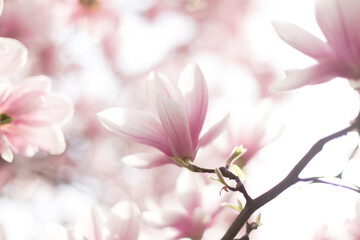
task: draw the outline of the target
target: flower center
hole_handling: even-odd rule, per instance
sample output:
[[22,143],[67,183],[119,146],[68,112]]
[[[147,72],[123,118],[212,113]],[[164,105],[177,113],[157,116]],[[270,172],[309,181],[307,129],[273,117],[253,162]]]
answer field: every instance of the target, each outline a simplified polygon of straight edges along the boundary
[[2,113],[0,116],[0,125],[3,125],[11,123],[13,120],[12,118],[5,113]]
[[99,5],[102,1],[103,0],[79,0],[80,4],[81,4],[87,7],[95,7]]

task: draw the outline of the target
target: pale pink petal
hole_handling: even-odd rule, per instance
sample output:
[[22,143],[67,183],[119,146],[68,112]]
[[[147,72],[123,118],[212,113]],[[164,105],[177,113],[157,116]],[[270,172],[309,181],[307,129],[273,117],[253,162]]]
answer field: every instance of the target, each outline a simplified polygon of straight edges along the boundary
[[165,96],[171,99],[175,100],[178,98],[178,94],[179,94],[174,86],[165,76],[161,74],[156,72],[152,72],[149,76],[147,83],[147,94],[148,102],[152,111],[156,116],[157,114],[157,96],[160,95]]
[[3,137],[6,142],[15,153],[20,154],[25,156],[30,157],[34,156],[38,151],[38,147],[35,146],[30,143],[22,136],[18,134],[14,134],[6,133],[7,134]]
[[139,111],[130,109],[118,108],[111,108],[101,112],[97,114],[100,121],[106,128],[120,136],[128,140],[147,145],[154,147],[158,149],[166,154],[170,156],[171,155],[171,151],[168,145],[167,138],[164,130],[160,123],[149,114],[144,112]]
[[359,60],[359,39],[358,27],[360,6],[359,1],[355,0],[318,0],[316,7],[316,17],[318,24],[331,46],[340,58],[350,62],[355,62]]
[[44,76],[38,76],[36,77],[28,78],[19,84],[14,87],[12,92],[3,105],[7,107],[6,113],[10,116],[14,116],[20,114],[27,113],[25,112],[30,112],[41,107],[44,101],[44,95],[50,92],[51,86],[51,81],[48,77]]
[[189,125],[187,116],[185,110],[177,103],[169,98],[158,95],[157,102],[159,116],[163,126],[167,134],[168,138],[169,145],[171,149],[174,156],[184,159],[189,158],[193,159],[194,151],[191,138]]
[[170,157],[166,155],[159,153],[136,153],[138,154],[134,154],[126,156],[122,158],[122,161],[128,165],[138,168],[145,168],[143,169],[155,167],[167,164],[175,164],[174,160]]
[[[13,88],[11,82],[8,80],[6,79],[0,82],[0,102],[3,103],[9,95],[11,92]],[[0,107],[1,109],[3,108],[1,107]]]
[[22,137],[24,141],[32,145],[36,146],[40,149],[51,154],[60,154],[64,152],[66,147],[64,136],[59,126],[55,125],[55,124],[36,127],[31,126],[21,125],[8,124],[5,130],[5,134],[18,135]]
[[192,141],[193,141],[193,146],[197,145],[200,133],[206,116],[208,105],[208,92],[205,80],[203,74],[200,69],[198,65],[194,64],[188,64],[181,74],[179,82],[179,87],[182,91],[184,95],[184,99],[186,103],[186,109],[188,116],[189,123]]
[[354,54],[354,57],[356,65],[359,63],[360,59],[360,32],[358,31],[359,27],[360,17],[359,11],[360,13],[360,1],[356,0],[341,0],[343,1],[339,1],[339,8],[343,15],[343,19],[347,35],[348,35],[348,39],[352,53]]
[[182,171],[177,180],[176,185],[176,190],[175,190],[178,197],[183,206],[190,215],[192,214],[195,209],[201,205],[201,200],[202,202],[201,195],[202,188],[205,185],[202,179],[197,175],[193,175],[191,172],[187,171]]
[[4,78],[8,77],[18,71],[25,63],[27,59],[27,50],[23,44],[18,41],[14,39],[6,38],[0,38],[0,78]]
[[296,49],[307,55],[316,59],[321,59],[330,57],[333,55],[332,51],[327,44],[322,41],[313,35],[296,26],[292,24],[280,21],[275,21],[272,23],[276,31],[282,40],[283,40],[291,46]]
[[317,84],[325,82],[330,80],[338,76],[347,77],[347,75],[352,73],[352,69],[345,65],[340,62],[324,62],[302,70],[294,70],[286,71],[286,79],[280,82],[274,84],[272,89],[275,91],[284,91],[291,90],[308,85]]
[[200,139],[197,148],[202,147],[213,141],[216,137],[218,137],[226,125],[229,118],[229,114],[227,115],[217,123],[212,126]]
[[2,13],[4,5],[4,1],[2,0],[0,0],[0,16]]
[[79,216],[76,222],[74,230],[74,236],[78,239],[82,239],[85,237],[90,240],[103,240],[103,234],[104,234],[102,230],[103,226],[105,223],[105,217],[103,213],[99,207],[95,205],[92,205],[91,209],[87,212],[84,214]]
[[128,201],[121,201],[116,204],[111,210],[108,219],[107,224],[107,228],[111,234],[105,240],[134,240],[138,239],[140,224],[140,211],[136,204]]
[[74,111],[74,106],[72,102],[66,97],[54,94],[50,94],[45,98],[41,107],[32,112],[22,114],[22,115],[15,120],[19,123],[30,125],[40,125],[46,123],[55,123],[61,125],[65,124],[72,118]]
[[8,145],[4,142],[3,136],[1,136],[0,143],[0,152],[1,158],[5,160],[5,161],[12,162],[13,160],[13,154],[11,150]]

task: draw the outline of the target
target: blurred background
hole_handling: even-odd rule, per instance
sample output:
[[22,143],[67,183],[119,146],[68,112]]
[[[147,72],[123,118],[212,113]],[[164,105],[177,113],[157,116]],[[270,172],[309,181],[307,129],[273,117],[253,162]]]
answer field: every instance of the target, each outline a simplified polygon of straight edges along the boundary
[[[359,111],[358,93],[352,90],[345,79],[336,79],[328,83],[304,88],[289,93],[275,93],[270,90],[270,85],[284,78],[284,70],[309,66],[314,61],[288,46],[276,34],[271,24],[275,19],[293,23],[322,38],[314,17],[314,1],[285,0],[96,0],[5,0],[4,10],[0,19],[0,36],[15,38],[28,47],[29,57],[26,67],[14,79],[15,83],[25,76],[44,74],[52,77],[54,90],[68,96],[75,103],[75,116],[64,128],[67,144],[67,151],[59,157],[41,153],[32,158],[16,156],[12,163],[0,162],[0,240],[31,239],[44,239],[43,226],[49,222],[58,223],[69,229],[73,229],[75,218],[95,202],[107,211],[119,200],[132,200],[143,211],[148,209],[149,201],[163,204],[173,191],[180,168],[173,165],[147,170],[141,170],[122,164],[121,157],[140,151],[148,151],[147,147],[125,141],[104,129],[97,120],[96,113],[110,107],[119,106],[146,110],[146,80],[149,73],[154,70],[164,74],[175,83],[188,62],[198,62],[207,80],[210,100],[205,129],[230,112],[228,128],[211,144],[200,151],[196,160],[197,165],[212,168],[224,165],[226,158],[234,147],[241,144],[248,149],[240,164],[246,175],[245,185],[254,197],[269,189],[284,177],[295,164],[317,140],[348,125]],[[324,185],[298,184],[261,209],[263,225],[250,235],[255,239],[360,239],[358,208],[359,194],[340,188]],[[344,179],[360,185],[358,156],[348,159],[358,143],[358,134],[350,134],[327,145],[305,170],[303,176],[334,176],[344,170]],[[223,234],[236,215],[234,210],[225,208],[218,224],[205,231],[204,239],[212,239],[210,233]],[[233,204],[239,196],[235,194],[230,200]],[[212,182],[205,176],[207,182]]]

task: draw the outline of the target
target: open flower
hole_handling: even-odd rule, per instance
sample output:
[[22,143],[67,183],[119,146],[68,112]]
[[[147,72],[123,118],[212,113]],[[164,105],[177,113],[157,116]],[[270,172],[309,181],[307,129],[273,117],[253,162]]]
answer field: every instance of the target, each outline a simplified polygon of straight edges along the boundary
[[[202,239],[204,233],[208,228],[212,227],[223,208],[220,203],[229,199],[229,195],[224,195],[220,197],[213,197],[218,195],[219,189],[218,184],[205,184],[204,180],[198,175],[194,175],[187,171],[182,171],[176,183],[174,198],[170,204],[150,205],[151,209],[148,211],[143,212],[144,221],[150,226],[157,229],[170,229],[169,236],[164,236],[164,239],[180,239],[184,238],[197,239]],[[172,199],[167,196],[166,200]],[[169,232],[163,231],[166,235]],[[211,239],[220,239],[215,237]]]
[[316,5],[316,15],[317,23],[328,42],[324,42],[313,35],[294,25],[282,22],[274,22],[273,24],[277,32],[282,39],[294,48],[315,59],[319,63],[304,70],[295,70],[287,71],[285,80],[275,85],[275,89],[280,90],[290,90],[307,85],[323,83],[337,77],[347,78],[351,80],[354,88],[360,89],[360,35],[358,29],[358,24],[360,21],[360,1],[356,0],[317,0]]
[[19,84],[14,86],[8,81],[4,81],[0,82],[0,154],[3,159],[9,161],[13,161],[13,152],[31,157],[40,149],[51,154],[59,154],[63,152],[66,146],[63,134],[60,126],[71,118],[73,111],[73,106],[67,99],[51,92],[51,80],[44,76],[38,76],[25,79]]
[[202,73],[198,66],[194,64],[189,64],[180,75],[179,86],[175,86],[162,75],[157,73],[152,73],[149,78],[148,85],[148,101],[153,114],[136,110],[121,108],[113,108],[105,110],[99,113],[98,116],[102,124],[111,131],[128,140],[154,147],[163,153],[144,153],[132,155],[125,158],[124,161],[138,167],[151,167],[173,162],[174,157],[184,160],[194,161],[198,148],[205,145],[211,141],[217,136],[224,125],[226,118],[215,125],[205,134],[200,138],[200,133],[202,129],[206,114],[208,105],[208,93],[206,84]]

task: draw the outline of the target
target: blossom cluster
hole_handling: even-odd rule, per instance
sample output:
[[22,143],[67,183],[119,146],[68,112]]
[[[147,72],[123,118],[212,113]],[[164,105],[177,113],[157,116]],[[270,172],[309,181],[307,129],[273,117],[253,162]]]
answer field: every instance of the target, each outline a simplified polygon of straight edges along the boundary
[[[240,211],[257,195],[279,180],[307,146],[303,142],[314,141],[325,132],[348,122],[359,109],[357,104],[360,72],[360,36],[357,25],[360,19],[360,0],[314,0],[316,22],[324,36],[318,37],[293,24],[279,20],[267,21],[265,29],[260,26],[268,6],[260,0],[217,0],[150,1],[78,0],[48,1],[0,0],[0,240],[19,239],[72,240],[220,239],[229,228]],[[307,220],[310,209],[306,196],[290,194],[255,214],[236,238],[245,239],[251,232],[251,239],[297,239],[305,237],[317,239],[340,239],[326,217]],[[285,78],[281,80],[282,68],[274,61],[267,59],[253,43],[261,39],[265,48],[271,48],[271,40],[261,36],[269,26],[277,42],[279,37],[292,47],[315,60],[309,68],[285,71]],[[356,182],[359,178],[350,174],[357,156],[357,147],[352,138],[334,153],[319,155],[319,161],[326,159],[325,175],[332,174],[333,159],[351,157],[336,178]],[[336,199],[348,208],[341,217],[346,227],[340,234],[356,240],[360,233],[355,227],[360,215],[357,209],[358,196],[346,195],[346,199]],[[317,210],[321,211],[334,196],[326,190],[319,197],[323,203]],[[312,223],[315,233],[299,230],[299,222]],[[287,208],[291,198],[298,199],[303,208]],[[280,94],[298,88],[304,88],[297,94]],[[298,216],[292,222],[283,220],[296,212]],[[326,83],[321,88],[304,86]],[[346,81],[329,81],[339,77]]]

